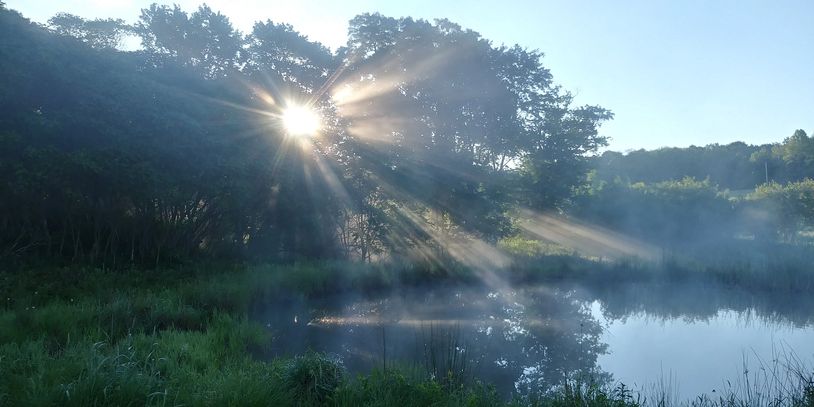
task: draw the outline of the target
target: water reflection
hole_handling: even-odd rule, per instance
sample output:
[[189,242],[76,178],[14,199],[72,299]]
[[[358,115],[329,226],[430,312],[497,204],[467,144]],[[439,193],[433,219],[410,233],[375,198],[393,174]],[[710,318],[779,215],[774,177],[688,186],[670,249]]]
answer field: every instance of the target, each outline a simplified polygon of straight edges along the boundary
[[611,320],[621,320],[632,315],[646,314],[654,318],[667,319],[681,319],[689,321],[702,322],[715,318],[723,311],[732,311],[744,317],[751,317],[754,323],[790,324],[798,328],[805,328],[814,324],[814,296],[800,295],[790,295],[780,292],[751,292],[721,285],[688,282],[679,284],[663,284],[645,283],[574,285],[568,285],[586,301],[597,301],[601,303],[603,316]]
[[334,353],[340,356],[351,371],[366,372],[373,368],[396,364],[414,366],[438,377],[450,373],[468,375],[494,385],[502,393],[538,391],[544,390],[576,376],[590,376],[597,380],[608,380],[610,376],[595,369],[598,355],[607,351],[607,346],[600,341],[602,330],[588,304],[576,297],[573,292],[541,287],[503,292],[486,292],[477,287],[453,288],[446,287],[423,291],[413,290],[382,298],[336,297],[316,301],[296,300],[268,307],[256,318],[265,321],[274,334],[272,355],[290,355],[312,350]]
[[751,381],[768,372],[782,376],[788,364],[803,366],[805,371],[812,372],[814,357],[814,305],[811,297],[764,293],[751,293],[720,286],[687,283],[675,285],[634,284],[611,287],[582,287],[580,291],[584,299],[593,301],[593,312],[605,329],[601,340],[609,345],[610,353],[599,358],[599,365],[614,374],[615,379],[647,393],[653,393],[652,388],[664,385],[679,400],[686,400],[702,394],[712,397],[728,389],[748,387],[745,374],[751,374]]
[[711,285],[689,284],[679,285],[629,284],[582,285],[560,284],[518,288],[498,292],[479,287],[438,287],[408,290],[376,297],[338,296],[316,300],[295,299],[259,306],[253,318],[265,322],[275,337],[268,357],[298,354],[312,349],[341,356],[350,371],[363,373],[397,364],[411,366],[444,381],[452,371],[456,380],[480,380],[494,385],[503,395],[542,391],[561,385],[567,378],[583,378],[611,384],[616,380],[641,389],[667,378],[668,385],[684,399],[721,388],[720,384],[737,376],[745,360],[771,360],[776,346],[785,346],[805,360],[814,357],[814,298],[790,298],[784,295],[752,294]]

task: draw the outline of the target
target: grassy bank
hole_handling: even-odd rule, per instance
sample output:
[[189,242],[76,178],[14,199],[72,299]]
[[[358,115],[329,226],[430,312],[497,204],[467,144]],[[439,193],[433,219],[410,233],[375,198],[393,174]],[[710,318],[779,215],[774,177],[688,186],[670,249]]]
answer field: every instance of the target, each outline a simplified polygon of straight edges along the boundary
[[[438,381],[421,372],[393,369],[372,372],[364,377],[350,377],[338,362],[320,354],[310,354],[290,359],[258,360],[252,357],[274,341],[266,329],[248,320],[251,305],[282,294],[314,296],[341,291],[387,290],[405,284],[418,284],[441,281],[477,282],[477,273],[460,268],[442,268],[357,265],[346,262],[281,266],[234,266],[178,267],[169,269],[105,271],[91,268],[25,268],[0,273],[0,401],[0,405],[319,405],[454,405],[625,406],[643,403],[623,387],[614,389],[570,383],[544,396],[507,401],[500,398],[487,384],[449,385],[457,381]],[[535,273],[518,268],[506,275],[510,279],[562,278],[562,269],[555,266],[566,258],[553,257]],[[569,269],[586,278],[622,268],[622,264],[593,263],[593,270],[574,262]],[[801,387],[794,394],[796,405],[814,405],[814,387]],[[732,395],[731,402],[705,400],[706,405],[737,405],[738,398]]]
[[[102,270],[75,268],[18,270],[0,275],[4,303],[0,316],[0,405],[316,405],[505,405],[487,385],[447,386],[422,374],[406,370],[375,371],[364,377],[349,377],[339,362],[318,354],[262,362],[251,357],[273,341],[266,330],[246,318],[252,303],[284,292],[311,295],[339,289],[369,289],[386,286],[388,276],[373,268],[323,265],[236,267],[226,270],[200,268],[107,272]],[[337,272],[345,272],[345,278],[335,278]],[[567,396],[557,395],[552,402]]]

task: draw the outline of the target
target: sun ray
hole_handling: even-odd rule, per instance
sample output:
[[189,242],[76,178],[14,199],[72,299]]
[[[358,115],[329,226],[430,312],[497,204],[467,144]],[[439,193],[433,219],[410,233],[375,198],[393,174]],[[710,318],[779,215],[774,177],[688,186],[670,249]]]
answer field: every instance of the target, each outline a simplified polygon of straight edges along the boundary
[[627,257],[634,257],[649,261],[658,260],[660,256],[660,251],[658,247],[605,228],[557,215],[538,213],[528,209],[519,211],[523,220],[520,224],[520,228],[536,238],[555,243],[574,250],[581,254],[604,259],[619,259]]

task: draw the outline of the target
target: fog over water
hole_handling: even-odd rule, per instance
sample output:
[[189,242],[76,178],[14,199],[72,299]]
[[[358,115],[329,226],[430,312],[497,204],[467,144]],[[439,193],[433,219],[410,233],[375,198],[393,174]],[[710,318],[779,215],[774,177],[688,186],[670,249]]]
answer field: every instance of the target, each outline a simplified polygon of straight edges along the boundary
[[680,401],[706,394],[713,396],[728,386],[741,386],[745,369],[761,372],[777,361],[794,360],[809,365],[814,357],[814,316],[804,304],[791,304],[783,298],[761,297],[719,287],[690,284],[678,285],[635,284],[596,288],[562,283],[513,289],[502,293],[479,287],[433,287],[370,297],[335,297],[313,301],[297,299],[271,305],[257,305],[254,317],[275,335],[270,356],[297,354],[310,350],[326,352],[342,360],[350,371],[359,373],[388,366],[409,366],[419,371],[462,370],[465,377],[493,384],[508,398],[512,391],[523,393],[551,390],[566,378],[589,378],[611,385],[621,382],[647,397],[663,389]]

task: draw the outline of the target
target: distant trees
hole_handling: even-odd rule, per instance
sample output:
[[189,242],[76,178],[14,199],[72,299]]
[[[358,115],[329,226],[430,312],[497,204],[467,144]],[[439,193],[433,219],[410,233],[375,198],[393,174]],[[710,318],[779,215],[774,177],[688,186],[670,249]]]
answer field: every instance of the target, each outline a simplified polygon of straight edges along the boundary
[[814,228],[814,181],[810,179],[782,184],[775,182],[761,184],[747,194],[733,194],[729,191],[721,190],[708,179],[701,181],[691,178],[653,183],[628,183],[618,178],[611,182],[598,179],[594,173],[590,173],[588,182],[575,190],[569,211],[578,217],[612,229],[665,244],[696,245],[723,239],[743,238],[767,241],[799,242],[803,236]]
[[779,237],[784,240],[796,240],[799,231],[808,228],[814,227],[814,180],[808,178],[802,181],[789,183],[784,185],[774,182],[762,185],[747,197],[750,210],[750,221],[763,238],[772,238]]
[[572,212],[582,218],[634,236],[643,237],[670,244],[688,241],[695,243],[733,236],[735,223],[735,205],[719,189],[708,180],[701,181],[688,177],[682,179],[648,184],[640,182],[631,184],[618,179],[612,182],[602,181],[592,177],[592,182],[576,191]]
[[617,177],[632,182],[641,182],[650,183],[668,180],[678,180],[688,176],[698,179],[708,178],[720,187],[735,190],[750,190],[767,181],[783,183],[799,181],[809,177],[814,177],[814,140],[803,130],[799,129],[781,143],[762,145],[748,145],[742,142],[737,142],[726,145],[713,144],[701,147],[693,146],[685,148],[663,148],[651,151],[639,150],[625,154],[609,151],[590,159],[592,165],[597,171],[597,177],[609,182]]
[[788,182],[814,176],[814,139],[808,136],[804,130],[798,129],[791,136],[787,138],[780,144],[771,147],[771,158],[779,163],[780,173],[776,179]]
[[732,190],[750,189],[764,181],[764,163],[752,160],[753,154],[759,150],[760,146],[751,146],[741,142],[737,142],[726,145],[713,144],[702,147],[693,146],[685,148],[662,148],[650,151],[642,150],[633,151],[626,154],[609,151],[591,160],[597,171],[597,176],[606,181],[610,181],[617,177],[632,182],[652,183],[670,180],[679,180],[685,177],[692,177],[698,179],[709,179],[713,183]]

